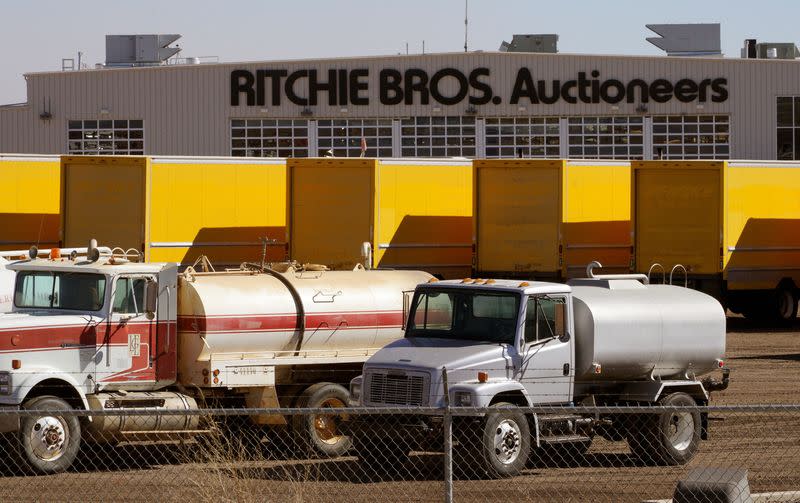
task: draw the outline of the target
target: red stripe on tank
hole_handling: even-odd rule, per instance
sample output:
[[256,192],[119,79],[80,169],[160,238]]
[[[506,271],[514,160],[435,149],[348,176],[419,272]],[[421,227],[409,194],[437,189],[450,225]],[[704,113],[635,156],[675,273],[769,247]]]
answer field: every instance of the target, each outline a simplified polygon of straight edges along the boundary
[[[297,316],[289,314],[280,314],[276,315],[198,316],[178,316],[178,330],[192,332],[214,332],[219,333],[255,331],[259,332],[278,331],[291,331],[297,329]],[[311,313],[306,315],[305,322],[306,329],[356,329],[379,328],[393,328],[402,326],[403,313],[399,311],[391,312],[339,312]]]

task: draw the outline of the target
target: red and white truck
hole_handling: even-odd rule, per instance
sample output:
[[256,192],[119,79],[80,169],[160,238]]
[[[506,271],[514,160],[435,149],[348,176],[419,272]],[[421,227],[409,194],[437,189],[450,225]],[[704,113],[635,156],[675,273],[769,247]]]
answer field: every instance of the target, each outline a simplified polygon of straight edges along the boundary
[[[166,433],[192,435],[204,429],[197,415],[158,415],[163,410],[189,410],[205,407],[342,407],[348,402],[347,382],[360,373],[363,362],[383,345],[402,336],[404,293],[432,277],[419,271],[328,271],[288,264],[272,269],[252,265],[222,272],[197,272],[190,268],[180,273],[174,263],[139,263],[124,254],[103,253],[90,247],[86,257],[36,258],[6,264],[16,274],[12,312],[0,316],[0,408],[45,411],[29,415],[0,415],[0,430],[18,441],[22,462],[34,473],[56,473],[70,467],[83,440],[120,441]],[[250,417],[255,425],[286,425],[320,455],[337,456],[349,448],[351,439],[338,433],[336,415],[298,416],[293,420],[281,415]],[[120,416],[60,415],[58,410],[119,410]],[[126,410],[153,411],[145,415],[125,415]]]

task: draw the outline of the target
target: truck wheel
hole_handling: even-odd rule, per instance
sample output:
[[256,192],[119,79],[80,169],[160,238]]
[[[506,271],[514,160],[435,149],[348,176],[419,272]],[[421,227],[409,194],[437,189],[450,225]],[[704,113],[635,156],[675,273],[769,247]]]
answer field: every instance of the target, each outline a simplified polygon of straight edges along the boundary
[[464,446],[467,451],[463,453],[463,460],[472,464],[491,478],[501,478],[514,476],[524,469],[530,455],[531,446],[530,441],[531,437],[528,421],[524,414],[516,411],[513,404],[502,402],[491,405],[498,411],[491,412],[485,417],[479,442],[471,442]]
[[[344,455],[350,448],[352,444],[351,438],[340,433],[340,423],[349,419],[346,414],[333,414],[295,415],[293,419],[293,427],[300,437],[315,454],[332,458]],[[338,384],[328,383],[318,383],[307,388],[298,399],[296,404],[298,408],[327,408],[334,409],[346,407],[349,399],[349,391]]]
[[20,457],[29,470],[37,474],[51,474],[63,472],[71,466],[80,448],[81,440],[81,428],[79,418],[75,416],[61,416],[56,412],[60,410],[67,411],[72,410],[71,406],[62,399],[52,396],[40,396],[22,405],[25,410],[46,410],[51,411],[21,418],[18,440],[21,448]]
[[[628,437],[628,441],[633,453],[646,464],[671,465],[682,465],[688,463],[695,455],[699,447],[701,432],[701,426],[700,413],[696,412],[671,411],[658,414],[645,414],[640,417],[637,425],[633,428]],[[697,406],[696,402],[688,394],[681,392],[676,392],[660,399],[658,405],[671,407],[676,406]]]

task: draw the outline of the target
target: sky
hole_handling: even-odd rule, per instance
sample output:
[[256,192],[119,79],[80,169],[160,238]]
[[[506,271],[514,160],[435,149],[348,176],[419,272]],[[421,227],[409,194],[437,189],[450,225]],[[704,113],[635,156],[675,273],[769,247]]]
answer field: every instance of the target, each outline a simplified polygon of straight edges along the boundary
[[[77,58],[78,51],[89,67],[104,61],[106,34],[180,34],[181,56],[214,56],[221,62],[361,56],[406,53],[421,53],[424,40],[425,52],[463,52],[465,0],[283,0],[238,0],[223,2],[199,0],[140,0],[125,2],[114,0],[0,0],[0,47],[3,63],[0,72],[0,105],[27,101],[23,73],[61,70],[62,58]],[[772,42],[800,42],[796,19],[800,18],[800,3],[796,0],[729,0],[674,0],[656,2],[644,0],[468,0],[468,50],[496,51],[503,40],[511,41],[513,34],[554,33],[559,34],[559,53],[659,55],[664,53],[645,40],[654,35],[645,24],[721,22],[722,49],[726,57],[738,57],[745,37]]]

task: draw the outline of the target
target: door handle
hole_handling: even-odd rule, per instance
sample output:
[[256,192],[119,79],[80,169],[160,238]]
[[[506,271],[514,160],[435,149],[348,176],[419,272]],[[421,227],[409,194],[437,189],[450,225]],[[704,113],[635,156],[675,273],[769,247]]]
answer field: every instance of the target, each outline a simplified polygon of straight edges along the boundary
[[564,363],[563,368],[563,375],[565,376],[569,375],[570,369],[570,364],[568,363]]

